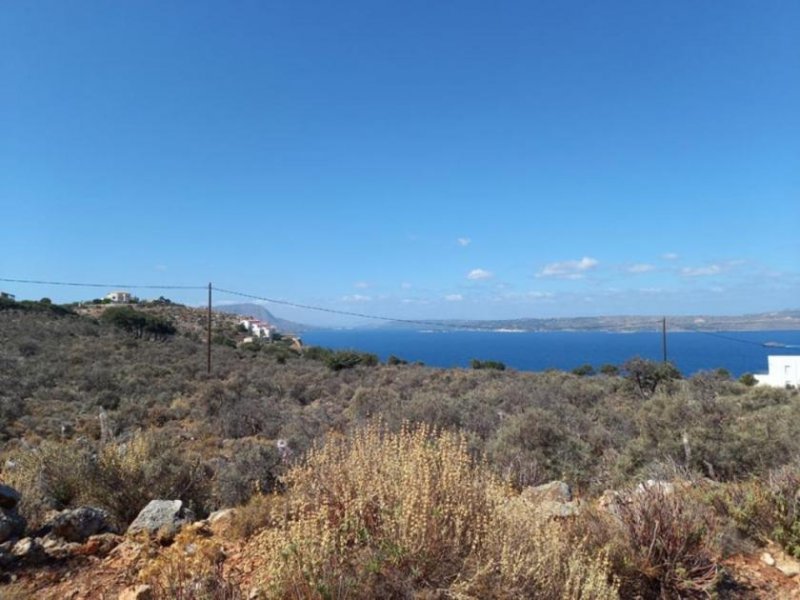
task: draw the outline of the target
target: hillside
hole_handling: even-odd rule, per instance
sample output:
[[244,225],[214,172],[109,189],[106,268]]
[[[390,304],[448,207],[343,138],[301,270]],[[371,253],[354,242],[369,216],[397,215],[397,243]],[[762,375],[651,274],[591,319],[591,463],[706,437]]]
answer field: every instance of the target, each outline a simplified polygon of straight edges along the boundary
[[[102,318],[39,307],[0,309],[0,480],[21,493],[19,505],[0,488],[1,521],[9,523],[16,511],[27,519],[24,541],[0,540],[0,596],[14,598],[115,598],[125,588],[147,584],[157,598],[186,597],[191,586],[209,585],[207,598],[269,597],[356,597],[562,597],[569,584],[596,591],[584,597],[702,597],[706,591],[730,598],[776,598],[795,585],[778,567],[759,562],[760,553],[769,551],[780,567],[792,566],[800,520],[791,501],[800,488],[800,396],[796,390],[749,388],[716,372],[684,380],[647,362],[630,362],[620,375],[579,376],[563,372],[531,373],[493,370],[436,369],[406,364],[380,365],[367,357],[309,349],[303,354],[282,346],[233,347],[223,340],[213,345],[213,372],[207,375],[198,309],[153,308],[180,321],[177,333],[158,340],[139,338]],[[106,510],[109,529],[122,534],[149,500],[180,499],[199,521],[217,509],[236,507],[224,523],[202,522],[152,539],[101,532],[71,546],[53,534],[53,512],[89,506]],[[500,559],[510,551],[528,558],[510,571]],[[283,562],[287,555],[314,567],[304,570]],[[328,442],[323,451],[306,456],[309,447]],[[541,581],[533,573],[554,572],[553,580]],[[424,525],[425,535],[399,535]],[[658,531],[635,525],[659,521]]]
[[313,327],[277,317],[262,305],[251,303],[238,303],[236,304],[222,304],[214,306],[214,310],[219,313],[224,313],[245,316],[250,316],[274,324],[281,332],[296,334],[302,333],[311,329],[319,329],[319,327]]
[[[513,330],[538,332],[559,331],[603,331],[612,332],[657,331],[661,329],[662,316],[622,315],[616,316],[545,318],[527,318],[496,320],[426,320],[423,324],[395,323],[387,326],[394,328],[418,328],[422,326],[432,329],[445,329],[453,327],[480,330]],[[800,310],[786,310],[773,312],[731,316],[703,315],[680,315],[666,316],[669,331],[749,331],[794,330],[800,329]]]

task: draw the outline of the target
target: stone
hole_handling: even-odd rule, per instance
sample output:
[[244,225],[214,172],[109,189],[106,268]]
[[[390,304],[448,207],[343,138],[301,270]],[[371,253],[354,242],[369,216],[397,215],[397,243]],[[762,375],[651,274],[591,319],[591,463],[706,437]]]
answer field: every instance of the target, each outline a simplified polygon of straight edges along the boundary
[[675,491],[675,485],[671,482],[649,479],[637,486],[636,493],[641,494],[649,492],[665,495],[672,495]]
[[25,562],[29,564],[35,564],[43,562],[46,558],[46,554],[42,546],[37,539],[28,537],[20,540],[14,545],[11,551],[11,555],[17,560]]
[[537,511],[542,515],[549,518],[567,518],[577,516],[580,512],[580,505],[577,501],[565,502],[545,501],[538,504]]
[[217,536],[225,536],[229,531],[238,512],[234,507],[213,512],[207,519],[211,532]]
[[183,525],[190,523],[194,520],[194,516],[190,510],[185,509],[181,500],[153,500],[143,508],[127,530],[128,535],[144,532],[150,535],[157,535],[160,540],[165,540],[175,535]]
[[781,560],[776,561],[775,567],[782,573],[788,577],[794,577],[800,574],[800,563],[792,559],[785,557]]
[[53,534],[67,541],[81,543],[85,542],[90,536],[111,531],[110,516],[102,509],[91,507],[80,507],[72,510],[66,510],[60,513],[48,524]]
[[19,515],[15,509],[0,509],[0,544],[14,538],[21,537],[24,533],[26,525],[25,519]]
[[564,503],[573,501],[570,486],[563,481],[554,481],[538,486],[525,488],[520,494],[531,502],[551,502]]
[[118,600],[153,600],[154,596],[153,589],[148,585],[140,585],[123,590],[118,596]]
[[21,498],[20,493],[13,488],[5,484],[0,483],[0,508],[8,510],[16,508]]
[[775,560],[769,552],[765,552],[763,553],[762,553],[760,558],[763,563],[770,567],[775,566],[776,562]]

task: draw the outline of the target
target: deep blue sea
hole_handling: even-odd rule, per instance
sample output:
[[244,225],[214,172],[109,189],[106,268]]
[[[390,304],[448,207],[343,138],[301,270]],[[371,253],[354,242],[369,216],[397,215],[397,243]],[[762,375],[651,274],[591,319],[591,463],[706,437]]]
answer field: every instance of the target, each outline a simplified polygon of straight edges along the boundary
[[[659,360],[662,356],[661,334],[654,332],[624,333],[575,332],[519,333],[464,331],[432,332],[403,330],[323,330],[307,332],[303,335],[303,343],[338,349],[355,349],[377,354],[383,361],[392,354],[408,361],[421,361],[430,366],[445,367],[467,367],[471,359],[498,360],[515,369],[537,371],[553,368],[568,370],[587,363],[597,368],[605,363],[619,364],[635,356]],[[669,333],[667,339],[668,357],[686,376],[701,370],[725,368],[735,376],[748,372],[759,373],[767,371],[767,355],[772,354],[800,354],[800,331],[751,331],[747,332],[726,332],[712,335],[696,332]],[[796,346],[792,348],[763,347],[759,344],[772,342]]]

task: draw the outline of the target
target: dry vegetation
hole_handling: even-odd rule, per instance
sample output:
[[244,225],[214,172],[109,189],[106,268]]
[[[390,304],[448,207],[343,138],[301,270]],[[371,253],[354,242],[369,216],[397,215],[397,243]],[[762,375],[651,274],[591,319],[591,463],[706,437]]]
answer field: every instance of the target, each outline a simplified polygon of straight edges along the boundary
[[[237,524],[258,581],[273,597],[323,598],[392,597],[506,598],[705,597],[737,586],[721,567],[724,557],[773,541],[800,557],[800,464],[800,397],[795,390],[751,388],[717,373],[650,381],[641,374],[583,376],[561,372],[527,373],[491,369],[445,370],[405,364],[376,365],[372,358],[313,351],[303,357],[281,345],[236,349],[228,321],[217,327],[213,374],[205,374],[204,347],[191,329],[163,339],[138,338],[97,318],[47,310],[0,309],[0,448],[3,480],[23,492],[22,512],[34,529],[51,509],[89,504],[106,509],[124,527],[151,497],[182,498],[200,516],[225,506],[243,506]],[[580,515],[561,520],[543,517],[534,504],[523,502],[518,490],[555,479],[567,480],[584,502]],[[181,581],[200,568],[167,551],[149,574],[163,597],[192,597]],[[198,553],[211,597],[237,598],[241,592],[211,551]],[[595,500],[606,489],[619,490],[623,499],[613,510],[594,510]],[[676,492],[635,487],[648,478],[675,482]],[[289,445],[285,452],[275,447],[279,438]]]

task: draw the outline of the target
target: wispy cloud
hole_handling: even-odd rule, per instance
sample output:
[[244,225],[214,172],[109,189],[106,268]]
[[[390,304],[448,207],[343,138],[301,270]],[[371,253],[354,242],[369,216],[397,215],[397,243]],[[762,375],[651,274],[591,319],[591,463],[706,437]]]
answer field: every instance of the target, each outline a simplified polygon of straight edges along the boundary
[[600,263],[596,259],[589,257],[584,257],[579,260],[571,260],[551,263],[545,266],[537,275],[537,277],[549,277],[563,279],[580,279],[584,277],[586,272],[596,267]]
[[353,288],[360,289],[366,289],[370,287],[370,283],[363,281],[359,281],[355,283],[354,284]]
[[655,270],[656,267],[654,265],[645,263],[639,263],[628,266],[626,269],[627,272],[633,274],[637,274],[649,272]]
[[445,300],[451,302],[455,302],[462,301],[464,297],[460,294],[449,294],[444,297]]
[[493,277],[493,273],[489,271],[479,268],[477,268],[470,271],[467,275],[467,279],[472,280],[484,280],[489,279]]
[[407,290],[412,288],[413,286],[411,283],[407,282],[402,282],[400,285],[401,289]]
[[722,272],[723,270],[722,266],[718,264],[712,264],[707,266],[697,267],[685,267],[681,269],[680,274],[686,277],[699,277],[716,275]]
[[470,238],[466,237],[461,237],[457,239],[458,246],[459,245],[465,247],[470,245],[472,241]]
[[166,265],[162,264],[158,264],[154,266],[154,269],[157,271],[163,272],[167,271],[168,267]]
[[662,253],[661,258],[664,260],[673,261],[678,259],[680,256],[676,253],[672,252],[668,252],[663,254]]
[[354,294],[352,295],[347,295],[342,297],[342,300],[346,302],[368,302],[372,300],[370,296],[359,294]]

